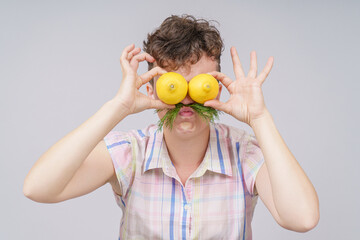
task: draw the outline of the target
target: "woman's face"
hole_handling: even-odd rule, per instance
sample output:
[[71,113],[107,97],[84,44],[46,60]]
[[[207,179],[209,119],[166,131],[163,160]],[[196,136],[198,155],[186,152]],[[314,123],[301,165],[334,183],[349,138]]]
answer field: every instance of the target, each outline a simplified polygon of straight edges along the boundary
[[[182,107],[173,124],[172,132],[173,131],[178,134],[192,135],[197,133],[207,127],[208,127],[208,122],[204,121],[194,110],[189,107]],[[195,76],[199,74],[215,71],[218,69],[218,63],[210,57],[203,55],[198,62],[194,64],[187,67],[182,67],[175,71],[183,76],[188,82]],[[153,86],[147,85],[147,89],[148,95],[154,98],[154,99],[158,99],[156,92],[156,82],[159,76],[154,78],[154,82]],[[194,99],[193,101],[188,94],[181,102],[186,105],[194,103]],[[158,115],[160,119],[166,114],[166,111],[159,111]],[[221,84],[217,98],[219,99],[221,91]]]

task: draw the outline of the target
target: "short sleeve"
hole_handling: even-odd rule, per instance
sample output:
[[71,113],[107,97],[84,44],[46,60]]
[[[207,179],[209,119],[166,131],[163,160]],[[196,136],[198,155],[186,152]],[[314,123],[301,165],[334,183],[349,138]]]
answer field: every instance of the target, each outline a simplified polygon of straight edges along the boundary
[[257,174],[260,168],[264,162],[264,157],[259,145],[254,135],[253,135],[248,134],[246,138],[246,141],[244,142],[246,149],[243,157],[242,166],[244,173],[246,187],[249,193],[254,197],[258,195],[258,194],[255,188],[255,182]]
[[113,164],[116,174],[121,190],[121,196],[125,196],[131,182],[134,176],[135,169],[134,168],[134,162],[132,154],[131,138],[128,133],[123,132],[119,131],[110,131],[104,138],[106,145],[112,159]]

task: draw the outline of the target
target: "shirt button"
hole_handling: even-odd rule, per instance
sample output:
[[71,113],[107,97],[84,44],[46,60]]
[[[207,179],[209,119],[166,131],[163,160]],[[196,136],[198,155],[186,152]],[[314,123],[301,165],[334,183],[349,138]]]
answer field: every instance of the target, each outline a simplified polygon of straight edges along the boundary
[[185,204],[184,208],[185,210],[189,210],[190,208],[190,204]]

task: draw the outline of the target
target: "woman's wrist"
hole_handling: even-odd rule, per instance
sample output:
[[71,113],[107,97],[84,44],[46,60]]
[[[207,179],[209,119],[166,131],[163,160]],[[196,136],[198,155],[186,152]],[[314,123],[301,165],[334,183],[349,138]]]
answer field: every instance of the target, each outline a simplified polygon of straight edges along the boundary
[[266,108],[263,113],[263,114],[258,117],[254,119],[250,120],[249,126],[254,129],[255,128],[260,124],[264,123],[265,120],[265,122],[268,121],[270,119],[272,119],[272,117],[270,113]]
[[120,121],[127,116],[131,114],[131,112],[127,106],[120,100],[122,99],[114,98],[104,104],[105,107],[105,105],[107,106],[113,111],[116,113],[119,120]]

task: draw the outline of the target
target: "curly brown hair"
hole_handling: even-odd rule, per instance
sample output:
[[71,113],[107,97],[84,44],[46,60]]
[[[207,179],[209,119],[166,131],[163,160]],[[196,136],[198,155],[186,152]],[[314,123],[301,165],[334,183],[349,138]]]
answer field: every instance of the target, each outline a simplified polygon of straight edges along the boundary
[[[219,30],[215,26],[211,25],[210,21],[203,19],[196,19],[193,15],[180,15],[182,16],[172,15],[165,19],[158,29],[147,36],[147,40],[143,41],[144,46],[143,50],[148,53],[156,59],[156,64],[161,67],[166,69],[177,70],[179,67],[197,63],[204,53],[209,57],[213,57],[218,63],[218,71],[220,71],[220,57],[223,50],[223,41],[221,38]],[[154,63],[148,62],[148,69],[150,70],[154,67]],[[149,82],[153,85],[153,79]]]

